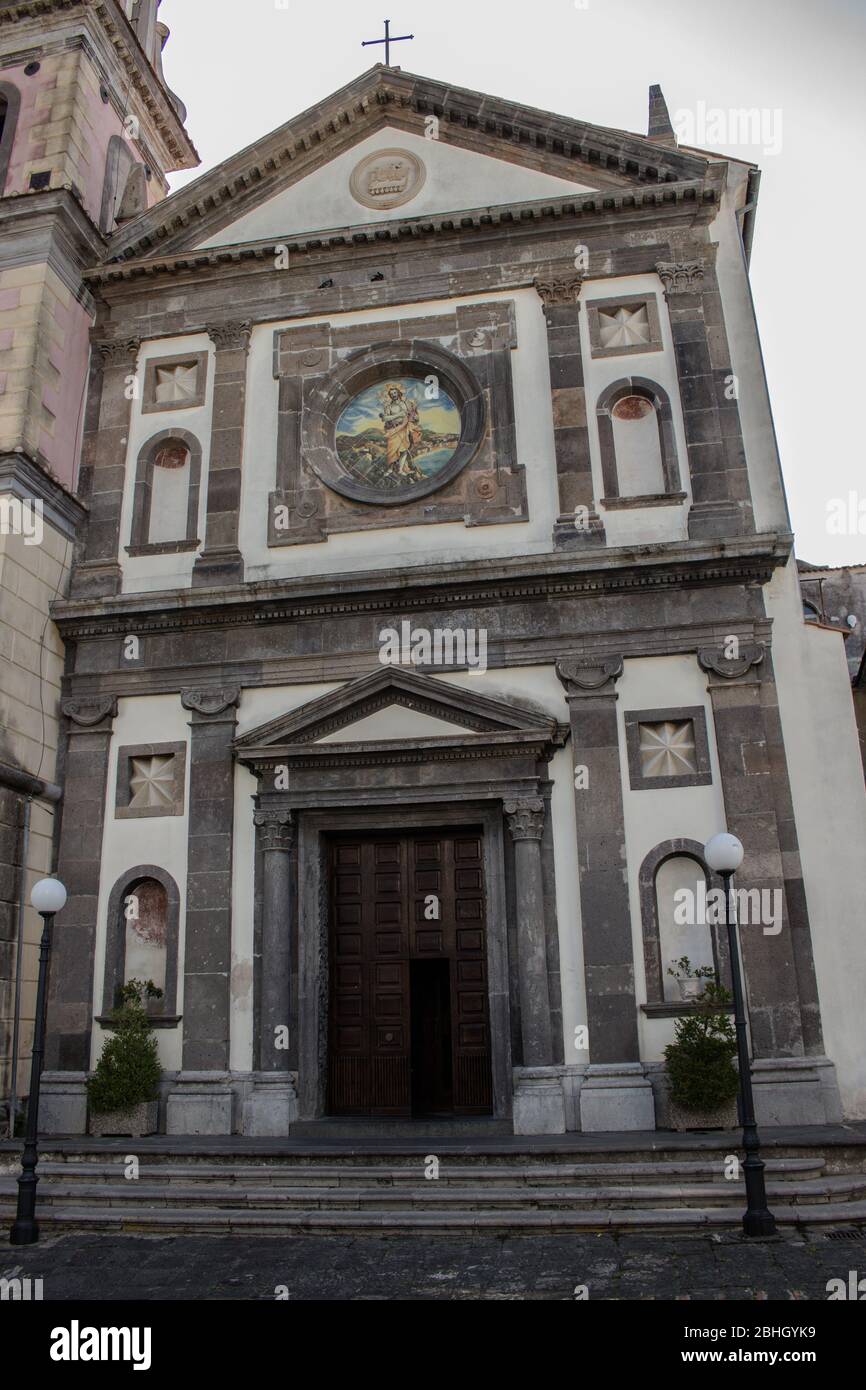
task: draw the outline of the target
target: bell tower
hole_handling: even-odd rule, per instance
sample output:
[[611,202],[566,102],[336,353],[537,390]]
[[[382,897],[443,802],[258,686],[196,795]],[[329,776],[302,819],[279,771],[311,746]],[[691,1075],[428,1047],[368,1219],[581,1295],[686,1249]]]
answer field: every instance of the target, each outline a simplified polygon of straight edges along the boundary
[[[109,240],[115,229],[166,196],[170,172],[196,166],[200,160],[185,128],[186,108],[166,84],[161,59],[169,29],[158,18],[160,0],[44,0],[37,4],[0,0],[0,628],[7,635],[0,678],[0,1103],[13,1091],[13,1045],[19,1074],[28,1054],[37,924],[22,903],[28,875],[50,872],[55,770],[62,649],[49,617],[49,602],[64,591],[75,536],[87,513],[76,492],[94,305],[82,274],[109,254]],[[15,980],[21,983],[16,1023]]]

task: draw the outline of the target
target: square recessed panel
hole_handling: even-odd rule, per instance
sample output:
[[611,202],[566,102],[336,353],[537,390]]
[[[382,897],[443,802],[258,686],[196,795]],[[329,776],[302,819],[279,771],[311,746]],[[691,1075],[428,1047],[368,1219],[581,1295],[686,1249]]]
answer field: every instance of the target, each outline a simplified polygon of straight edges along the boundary
[[336,911],[337,915],[337,924],[340,926],[360,926],[362,918],[362,909],[361,904],[352,904],[338,903]]
[[456,916],[458,921],[477,921],[481,919],[482,915],[482,904],[480,899],[458,899],[456,903]]
[[418,929],[416,933],[416,948],[419,953],[429,953],[440,952],[443,948],[443,936],[440,930],[422,930]]
[[403,1000],[402,993],[384,993],[376,991],[375,1000],[375,1014],[377,1018],[398,1018],[402,1016]]
[[457,966],[457,974],[458,982],[462,984],[482,984],[484,980],[484,961],[458,961]]
[[343,932],[338,930],[337,935],[337,952],[338,956],[359,956],[362,952],[362,936],[358,933]]
[[398,902],[385,902],[377,901],[374,909],[376,925],[392,925],[401,923],[402,903]]
[[645,778],[691,776],[698,774],[698,767],[694,721],[690,719],[638,723],[638,731],[641,773]]
[[337,863],[339,867],[360,867],[360,846],[356,844],[351,845],[340,845],[337,849]]
[[376,872],[375,877],[375,892],[378,894],[399,894],[401,890],[401,882],[399,873]]
[[360,994],[349,996],[340,993],[337,998],[337,1016],[340,1021],[360,1018],[362,1014],[362,999]]
[[382,986],[399,986],[402,981],[402,966],[395,964],[377,964],[375,967],[375,977],[377,985]]
[[391,1049],[402,1050],[404,1043],[404,1032],[401,1024],[391,1024],[390,1025],[378,1026],[376,1030],[376,1046],[381,1049]]
[[481,856],[481,847],[480,840],[476,838],[466,839],[456,840],[454,846],[455,856],[455,860],[459,861],[470,860],[478,860]]
[[480,930],[464,929],[457,930],[457,946],[459,951],[476,952],[481,952],[483,943],[483,935]]
[[360,1026],[337,1026],[336,1031],[338,1045],[341,1050],[356,1050],[361,1047],[364,1034],[364,1030]]
[[416,870],[414,875],[415,885],[415,891],[419,893],[434,893],[439,891],[441,883],[441,873],[437,870]]
[[480,869],[458,869],[455,874],[455,886],[458,892],[480,891],[482,887],[482,877]]
[[458,996],[460,1013],[462,1017],[470,1017],[474,1015],[482,1016],[484,1012],[484,995],[480,992],[461,991]]
[[375,845],[375,862],[377,866],[399,865],[400,861],[400,846],[398,842],[388,843],[388,842]]
[[362,969],[360,965],[338,964],[336,972],[338,988],[342,990],[355,989],[360,990],[362,982]]
[[394,955],[400,953],[402,944],[402,934],[398,932],[376,932],[376,944],[378,953],[382,955]]
[[361,892],[361,875],[355,874],[338,872],[336,876],[337,880],[337,892],[339,896],[360,896]]
[[441,860],[441,844],[437,841],[431,842],[419,841],[415,843],[415,857],[416,863],[431,863],[438,864]]
[[469,1024],[461,1023],[458,1030],[459,1041],[460,1047],[482,1047],[486,1046],[487,1034],[486,1025],[482,1022]]

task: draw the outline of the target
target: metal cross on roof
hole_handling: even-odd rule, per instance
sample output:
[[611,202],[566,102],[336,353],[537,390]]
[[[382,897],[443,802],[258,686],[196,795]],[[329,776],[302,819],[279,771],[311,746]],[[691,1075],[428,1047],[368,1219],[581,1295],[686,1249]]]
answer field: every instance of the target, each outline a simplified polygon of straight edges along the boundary
[[392,37],[390,34],[390,19],[384,20],[385,30],[385,38],[368,41],[362,41],[362,46],[372,46],[381,44],[385,44],[385,65],[390,67],[390,46],[392,43],[415,39],[414,34]]

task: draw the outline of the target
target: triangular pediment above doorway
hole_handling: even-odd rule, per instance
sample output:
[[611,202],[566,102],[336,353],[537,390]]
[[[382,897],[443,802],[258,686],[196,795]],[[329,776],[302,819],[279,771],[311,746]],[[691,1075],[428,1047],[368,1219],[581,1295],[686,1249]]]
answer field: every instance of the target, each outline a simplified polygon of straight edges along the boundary
[[455,735],[529,733],[554,738],[560,733],[558,722],[546,713],[512,701],[493,699],[433,677],[400,668],[382,667],[370,675],[348,682],[345,686],[252,730],[236,740],[237,751],[303,744],[398,740],[417,737],[453,739]]

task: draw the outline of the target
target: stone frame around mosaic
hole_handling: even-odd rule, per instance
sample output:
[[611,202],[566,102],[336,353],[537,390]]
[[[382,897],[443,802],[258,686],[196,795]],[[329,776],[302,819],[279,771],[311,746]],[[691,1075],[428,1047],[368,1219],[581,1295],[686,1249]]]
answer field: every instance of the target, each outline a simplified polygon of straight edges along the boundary
[[[652,291],[639,291],[635,293],[595,299],[585,298],[590,344],[590,354],[593,359],[599,359],[663,351],[664,345],[662,337],[657,295]],[[601,329],[599,313],[610,309],[630,306],[636,307],[642,305],[646,307],[651,337],[649,343],[615,347],[604,347],[601,341]]]
[[[116,819],[127,819],[169,817],[175,817],[184,815],[187,746],[184,741],[160,744],[124,745],[118,748],[114,814]],[[171,809],[156,807],[132,807],[129,803],[131,799],[129,787],[129,762],[133,757],[164,756],[174,756],[174,772],[173,805]]]
[[[207,385],[207,366],[209,353],[205,350],[181,352],[165,356],[150,356],[145,359],[141,407],[141,414],[169,412],[199,408],[205,404]],[[173,367],[184,365],[194,366],[196,370],[196,389],[194,397],[188,400],[165,402],[156,399],[156,373],[158,368]]]
[[[706,710],[701,706],[643,710],[626,710],[623,715],[625,731],[630,788],[634,791],[704,786],[713,784],[707,729]],[[680,776],[647,777],[643,772],[640,755],[640,725],[651,722],[682,721],[691,721],[694,732],[697,773]]]
[[[137,455],[130,530],[130,543],[124,548],[130,557],[165,554],[176,554],[196,550],[202,542],[198,536],[202,462],[202,448],[196,436],[183,428],[168,428],[158,432],[145,441]],[[161,446],[171,441],[178,441],[188,449],[190,464],[186,534],[185,539],[152,543],[148,541],[152,492],[152,479],[156,456]]]
[[[517,344],[514,301],[459,305],[451,314],[335,328],[327,322],[275,331],[274,374],[280,384],[276,488],[269,496],[268,547],[326,541],[329,534],[390,527],[458,521],[467,526],[528,521],[525,470],[517,463],[515,416],[510,357]],[[462,412],[461,440],[453,458],[438,476],[395,497],[391,490],[363,488],[347,479],[331,440],[342,411],[359,391],[390,375],[436,376]],[[278,509],[287,509],[289,526],[276,526]]]

